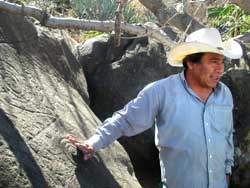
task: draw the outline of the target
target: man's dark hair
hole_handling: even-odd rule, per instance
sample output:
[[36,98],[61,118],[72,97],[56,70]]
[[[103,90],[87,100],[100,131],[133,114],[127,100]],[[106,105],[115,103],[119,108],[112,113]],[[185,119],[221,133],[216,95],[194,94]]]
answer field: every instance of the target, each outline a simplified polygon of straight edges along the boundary
[[187,69],[188,68],[187,63],[189,61],[191,61],[193,63],[199,63],[201,59],[204,54],[205,53],[194,53],[196,54],[191,54],[186,56],[183,60],[183,65],[184,69]]

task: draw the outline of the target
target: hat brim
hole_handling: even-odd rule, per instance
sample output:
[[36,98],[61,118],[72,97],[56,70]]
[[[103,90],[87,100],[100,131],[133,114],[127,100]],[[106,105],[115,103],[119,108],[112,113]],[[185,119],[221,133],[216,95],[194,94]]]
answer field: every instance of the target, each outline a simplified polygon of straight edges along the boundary
[[168,55],[168,63],[173,66],[182,67],[183,65],[182,60],[188,55],[198,53],[205,53],[207,52],[219,54],[227,57],[233,59],[237,59],[241,57],[242,55],[242,49],[240,45],[240,44],[233,40],[230,40],[223,42],[223,47],[221,48],[217,48],[207,44],[198,42],[188,42],[182,43],[178,45],[171,50],[170,51]]

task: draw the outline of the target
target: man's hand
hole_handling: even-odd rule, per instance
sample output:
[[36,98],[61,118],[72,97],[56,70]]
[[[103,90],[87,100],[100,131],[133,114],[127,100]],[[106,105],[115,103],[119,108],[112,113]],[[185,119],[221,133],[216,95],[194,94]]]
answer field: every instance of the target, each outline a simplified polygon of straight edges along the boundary
[[82,151],[83,155],[83,159],[86,160],[87,160],[93,156],[94,152],[94,150],[92,146],[86,143],[79,141],[81,140],[72,135],[67,135],[67,139],[71,142],[71,144],[78,148],[78,149]]

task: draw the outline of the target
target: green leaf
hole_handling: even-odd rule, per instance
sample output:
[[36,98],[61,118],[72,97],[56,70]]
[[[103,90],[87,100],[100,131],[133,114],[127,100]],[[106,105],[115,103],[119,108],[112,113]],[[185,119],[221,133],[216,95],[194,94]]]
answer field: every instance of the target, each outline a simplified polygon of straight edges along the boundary
[[208,17],[211,18],[217,17],[220,16],[221,12],[225,9],[223,7],[220,7],[216,8],[209,8],[208,11]]

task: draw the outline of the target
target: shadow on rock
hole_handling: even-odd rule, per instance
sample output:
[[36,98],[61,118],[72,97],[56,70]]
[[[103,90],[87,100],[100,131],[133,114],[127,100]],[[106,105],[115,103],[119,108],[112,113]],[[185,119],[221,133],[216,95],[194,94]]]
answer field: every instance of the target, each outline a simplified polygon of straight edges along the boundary
[[[19,168],[23,170],[32,185],[32,187],[41,188],[45,188],[49,187],[38,164],[36,162],[32,154],[24,140],[17,129],[15,127],[11,120],[6,116],[5,112],[1,109],[0,110],[0,134],[8,145],[8,146],[19,164]],[[10,181],[8,181],[8,173],[10,172],[3,172],[5,176],[0,176],[0,182],[5,182],[6,183],[5,187],[12,187],[12,185],[10,185]],[[13,177],[11,182],[15,181],[13,179],[17,178],[18,177]],[[1,167],[1,163],[4,163],[4,159],[3,162],[1,159],[0,165]],[[18,187],[20,186],[19,184]]]
[[96,155],[90,159],[86,161],[83,160],[83,155],[81,151],[77,150],[76,154],[71,156],[73,159],[76,165],[75,173],[81,187],[82,188],[87,188],[85,187],[92,188],[99,188],[100,186],[101,185],[106,186],[102,188],[108,188],[112,187],[117,188],[122,187],[117,182],[109,171],[105,166],[102,161],[100,156]]

